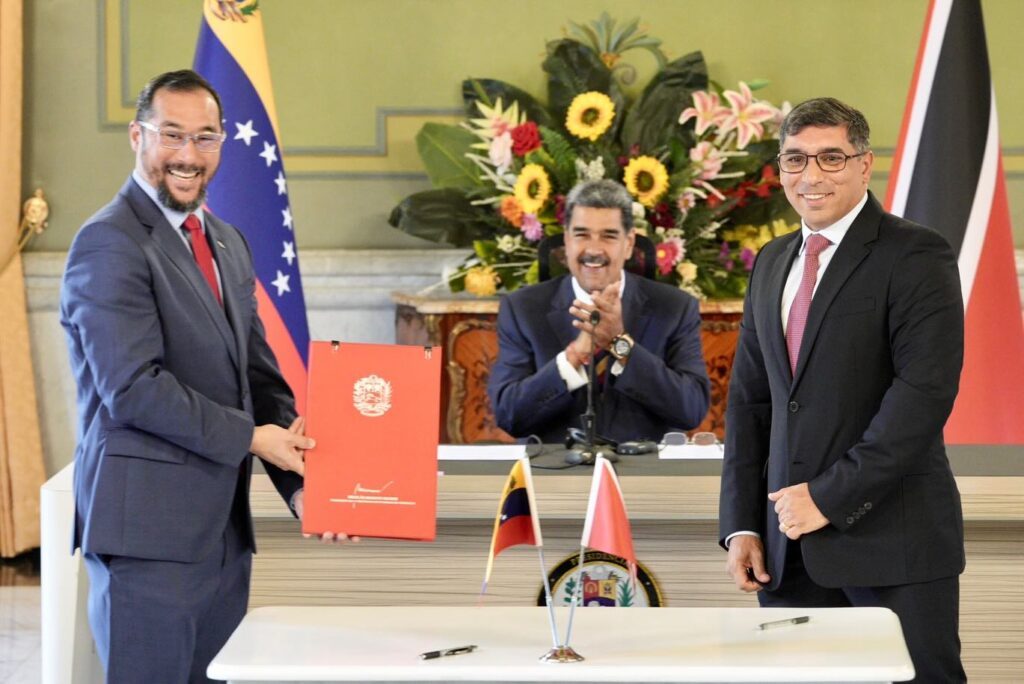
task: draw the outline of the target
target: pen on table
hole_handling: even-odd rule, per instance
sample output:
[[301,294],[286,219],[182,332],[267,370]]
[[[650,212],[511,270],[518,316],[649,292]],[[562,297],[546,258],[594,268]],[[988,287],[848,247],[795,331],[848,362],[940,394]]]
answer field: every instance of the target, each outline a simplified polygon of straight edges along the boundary
[[439,658],[443,656],[451,656],[473,652],[478,647],[475,645],[466,645],[452,648],[426,652],[420,654],[420,658],[425,660]]
[[810,618],[809,616],[802,616],[798,617],[767,622],[759,624],[759,630],[765,630],[790,625],[802,624],[809,622]]

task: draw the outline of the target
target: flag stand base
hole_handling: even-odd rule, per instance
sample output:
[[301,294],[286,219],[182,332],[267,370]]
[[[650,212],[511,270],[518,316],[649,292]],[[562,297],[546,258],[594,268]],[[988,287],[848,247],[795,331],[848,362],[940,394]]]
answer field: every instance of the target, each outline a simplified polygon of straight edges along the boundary
[[549,662],[564,663],[579,662],[586,659],[569,646],[559,646],[552,649],[538,659],[544,662]]

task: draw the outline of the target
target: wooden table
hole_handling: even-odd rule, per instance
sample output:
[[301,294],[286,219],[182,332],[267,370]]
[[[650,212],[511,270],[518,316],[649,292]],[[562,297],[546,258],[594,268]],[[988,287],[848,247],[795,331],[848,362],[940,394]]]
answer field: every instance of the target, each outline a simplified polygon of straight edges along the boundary
[[[400,344],[426,345],[442,347],[442,364],[448,371],[442,378],[440,442],[458,444],[480,441],[513,441],[495,423],[486,390],[487,380],[498,351],[496,319],[500,301],[498,297],[485,298],[447,293],[441,296],[394,292],[391,296],[396,303],[396,342]],[[711,404],[708,415],[697,430],[714,432],[722,439],[729,378],[738,337],[743,300],[721,300],[701,303],[701,340],[711,386]]]
[[[572,645],[586,660],[575,663],[550,663],[537,660],[552,646],[545,608],[476,607],[302,607],[276,606],[251,611],[208,668],[208,677],[236,682],[356,681],[595,682],[871,682],[907,681],[914,673],[896,614],[882,608],[806,609],[713,608],[644,608],[576,611]],[[473,653],[427,660],[419,658],[420,653],[468,644],[479,646]],[[809,623],[766,630],[757,629],[761,622],[810,615]],[[558,623],[564,630],[568,609],[558,609]]]

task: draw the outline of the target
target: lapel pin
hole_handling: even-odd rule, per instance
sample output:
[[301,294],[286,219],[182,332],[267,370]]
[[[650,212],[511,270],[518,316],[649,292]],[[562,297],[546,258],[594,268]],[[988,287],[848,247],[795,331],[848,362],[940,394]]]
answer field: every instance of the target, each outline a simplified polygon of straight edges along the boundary
[[226,249],[226,245],[218,239],[216,242],[219,247],[223,249]]

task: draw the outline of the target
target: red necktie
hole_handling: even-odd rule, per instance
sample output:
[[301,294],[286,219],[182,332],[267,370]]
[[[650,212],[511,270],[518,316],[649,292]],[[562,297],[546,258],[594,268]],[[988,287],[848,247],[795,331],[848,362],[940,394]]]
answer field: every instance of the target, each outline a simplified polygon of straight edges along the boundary
[[207,281],[219,304],[222,304],[221,294],[218,286],[212,253],[203,231],[199,219],[193,214],[189,214],[182,225],[188,231],[195,259],[200,270]]
[[816,282],[819,265],[819,254],[832,243],[826,238],[816,233],[807,238],[803,273],[798,290],[789,313],[786,332],[786,338],[791,368],[791,372],[795,375],[796,368],[809,310]]

